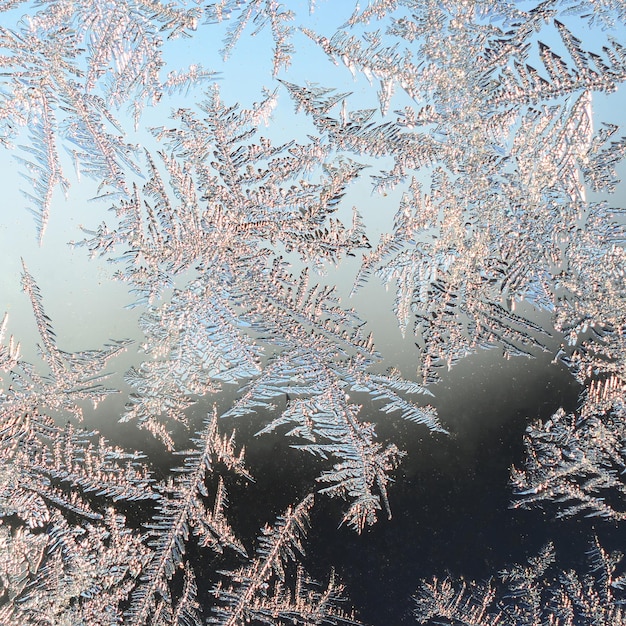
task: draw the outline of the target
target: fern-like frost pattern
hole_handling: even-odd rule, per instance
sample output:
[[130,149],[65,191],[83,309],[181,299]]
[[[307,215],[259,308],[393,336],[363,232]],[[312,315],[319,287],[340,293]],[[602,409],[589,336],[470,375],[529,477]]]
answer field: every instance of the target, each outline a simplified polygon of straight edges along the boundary
[[[315,1],[225,0],[210,3],[150,0],[0,1],[0,147],[14,151],[27,209],[35,218],[34,235],[43,250],[62,195],[73,200],[77,183],[93,191],[76,248],[110,263],[137,311],[140,341],[112,340],[99,348],[66,352],[45,309],[47,287],[22,259],[21,284],[37,329],[37,362],[26,361],[6,313],[0,327],[0,624],[123,624],[143,625],[361,624],[334,570],[320,586],[303,567],[307,531],[316,497],[340,499],[338,522],[364,534],[382,515],[392,521],[394,475],[405,454],[395,442],[377,438],[377,422],[402,418],[412,428],[448,434],[428,400],[449,369],[477,351],[498,350],[506,359],[550,353],[582,386],[578,407],[527,426],[524,463],[511,469],[512,509],[542,507],[558,518],[585,516],[620,525],[626,516],[624,278],[625,209],[613,206],[626,145],[617,123],[597,121],[596,100],[622,89],[626,79],[625,8],[618,0],[548,0],[544,2],[372,0],[342,17],[315,21]],[[621,554],[606,551],[596,537],[588,551],[589,572],[559,571],[553,546],[482,584],[434,578],[417,583],[414,615],[418,623],[484,625],[620,625],[625,621]],[[293,448],[324,463],[318,476],[274,522],[263,527],[254,548],[228,513],[230,485],[254,492],[254,478],[231,425],[256,423],[259,436],[285,435]],[[378,351],[365,314],[348,306],[332,273],[359,256],[352,294],[378,282],[391,289],[398,328],[414,351],[414,380]],[[247,101],[235,102],[221,83],[251,41],[267,41],[267,85]],[[126,392],[121,421],[141,428],[151,439],[144,452],[110,441],[89,425],[119,390]],[[308,82],[293,72],[301,51],[329,62],[328,85]],[[373,242],[371,207],[389,214],[389,229]],[[117,386],[106,370],[123,356],[135,358]],[[362,78],[376,91],[364,107],[354,99]],[[177,64],[182,37],[197,56],[190,65]],[[274,117],[288,106],[292,116],[287,136]],[[339,78],[344,72],[356,85],[350,91]],[[221,40],[219,55],[204,50]]]

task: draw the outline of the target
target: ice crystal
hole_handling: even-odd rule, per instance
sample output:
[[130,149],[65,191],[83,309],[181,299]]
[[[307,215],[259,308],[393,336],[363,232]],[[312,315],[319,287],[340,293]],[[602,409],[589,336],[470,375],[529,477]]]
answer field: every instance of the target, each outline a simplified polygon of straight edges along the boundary
[[[325,589],[311,579],[301,564],[313,490],[345,501],[341,522],[361,533],[383,512],[391,519],[393,475],[404,454],[396,443],[377,439],[376,426],[357,401],[431,431],[444,432],[434,408],[418,401],[450,368],[475,351],[499,349],[506,358],[552,352],[584,388],[577,409],[528,426],[525,463],[511,470],[515,507],[555,506],[557,518],[583,514],[623,522],[626,364],[624,289],[624,209],[613,208],[626,141],[613,121],[597,124],[596,99],[619,89],[626,79],[623,3],[610,0],[548,0],[544,2],[373,0],[340,18],[313,20],[314,3],[238,0],[208,3],[148,0],[43,0],[34,2],[0,1],[0,145],[13,149],[41,246],[60,192],[72,194],[71,182],[81,174],[94,181],[95,209],[85,215],[82,248],[111,262],[139,312],[140,350],[122,383],[129,390],[121,418],[155,435],[145,452],[111,442],[83,422],[117,390],[104,385],[108,368],[132,343],[117,339],[98,349],[63,351],[43,304],[47,289],[23,263],[22,283],[39,335],[39,363],[26,362],[5,314],[0,329],[0,623],[23,624],[354,624],[358,618],[341,604],[344,590],[332,571]],[[624,621],[618,560],[594,542],[589,576],[565,571],[556,583],[544,582],[554,556],[550,546],[528,564],[503,572],[504,598],[497,583],[456,587],[450,580],[423,582],[417,598],[417,619],[478,624],[619,624]],[[258,434],[285,433],[294,448],[318,458],[324,469],[273,526],[266,526],[251,557],[227,512],[229,480],[252,481],[233,436],[217,424],[251,420],[263,421]],[[415,351],[416,380],[406,379],[378,353],[362,312],[346,306],[329,270],[362,253],[353,293],[378,280],[395,291],[393,309],[401,332]],[[229,77],[229,63],[248,35],[271,38],[269,86],[252,105],[207,80]],[[290,72],[301,51],[329,59],[328,81],[320,85]],[[367,186],[392,224],[373,246],[369,204],[360,199]],[[178,63],[176,39],[185,37],[195,58],[187,65]],[[288,130],[275,123],[273,115],[288,102],[295,110]],[[377,91],[367,105],[355,104],[356,91],[367,82]],[[211,600],[199,581],[204,567],[210,568]],[[217,405],[199,425],[198,412],[208,398]],[[348,90],[338,77],[345,71],[356,87]],[[204,69],[207,59],[224,70]],[[68,155],[78,176],[68,173]]]
[[300,567],[297,572],[294,591],[286,587],[286,564],[305,552],[302,543],[308,522],[308,515],[313,503],[313,495],[308,495],[304,500],[281,515],[274,526],[266,525],[262,530],[255,558],[247,565],[235,571],[221,572],[232,584],[219,582],[212,591],[219,603],[207,623],[225,626],[233,626],[253,621],[262,623],[341,624],[358,624],[340,606],[342,587],[337,585],[332,572],[327,588],[320,592],[315,589],[315,582],[309,579]]
[[620,521],[626,519],[623,503],[626,493],[624,478],[626,471],[626,431],[623,411],[614,411],[606,415],[591,415],[580,418],[560,410],[549,421],[529,427],[525,443],[528,452],[525,470],[512,469],[512,482],[516,498],[515,505],[526,507],[538,502],[572,503],[566,507],[559,506],[558,517],[567,517],[582,513],[588,516],[599,516]]
[[415,616],[419,624],[463,624],[469,626],[537,626],[548,623],[558,625],[574,624],[621,625],[625,623],[623,604],[624,577],[616,573],[622,557],[621,553],[608,554],[595,538],[588,553],[589,572],[582,577],[574,570],[561,572],[556,583],[551,581],[548,572],[555,564],[555,551],[551,544],[546,545],[537,556],[530,558],[527,565],[517,564],[499,573],[504,589],[491,580],[484,584],[472,583],[455,583],[449,579],[424,581],[415,598]]
[[[204,270],[160,308],[151,307],[140,321],[146,337],[146,351],[156,357],[128,373],[126,380],[135,387],[125,419],[137,419],[171,447],[173,443],[158,415],[179,419],[193,396],[216,390],[224,383],[247,381],[242,396],[225,416],[245,416],[261,408],[271,409],[271,399],[289,394],[299,397],[270,428],[297,419],[310,426],[304,435],[322,445],[300,447],[315,454],[332,455],[348,463],[323,476],[322,481],[339,483],[327,492],[357,499],[345,520],[359,529],[374,521],[382,502],[390,515],[385,487],[400,452],[391,444],[386,448],[375,442],[372,424],[361,424],[345,390],[364,391],[389,402],[383,410],[398,410],[406,418],[440,430],[433,408],[418,406],[397,392],[425,393],[421,386],[368,372],[380,358],[370,338],[361,334],[362,323],[353,310],[342,308],[331,286],[310,286],[307,270],[296,278],[272,246],[298,251],[304,260],[317,264],[335,260],[367,244],[358,213],[350,229],[330,218],[346,188],[362,168],[353,161],[321,162],[326,153],[317,143],[274,146],[264,137],[256,145],[247,143],[257,134],[258,117],[272,103],[272,93],[248,111],[224,105],[215,87],[202,107],[203,119],[190,110],[176,111],[179,128],[159,129],[157,135],[167,141],[173,152],[161,154],[175,198],[171,198],[153,161],[148,162],[152,176],[143,191],[152,201],[135,200],[115,208],[122,226],[114,231],[104,226],[85,243],[95,252],[111,250],[112,245],[129,244],[134,253],[124,255],[125,268],[119,276],[130,282],[140,297],[139,304],[149,303],[175,276],[192,268]],[[287,183],[316,168],[321,169],[320,182]],[[201,199],[195,194],[197,188],[205,190]]]

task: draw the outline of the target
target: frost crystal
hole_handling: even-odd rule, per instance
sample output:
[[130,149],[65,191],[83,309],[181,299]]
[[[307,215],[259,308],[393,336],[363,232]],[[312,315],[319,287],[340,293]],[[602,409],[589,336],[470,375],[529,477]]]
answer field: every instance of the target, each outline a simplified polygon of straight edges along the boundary
[[462,583],[456,584],[448,579],[423,582],[415,598],[415,616],[419,624],[463,624],[469,626],[538,626],[542,624],[591,624],[620,626],[624,624],[623,600],[624,578],[616,573],[623,555],[619,553],[608,554],[595,538],[588,553],[589,572],[582,577],[574,570],[561,572],[557,582],[552,582],[548,574],[555,560],[554,546],[547,544],[536,557],[532,557],[526,566],[517,564],[499,573],[505,591],[492,581],[483,585]]
[[[626,78],[624,3],[610,0],[548,0],[544,2],[374,0],[344,16],[316,20],[315,2],[231,0],[210,3],[148,0],[0,1],[0,146],[14,149],[37,239],[45,250],[60,191],[81,206],[74,179],[98,200],[85,214],[79,247],[111,263],[139,313],[140,351],[118,385],[127,394],[121,419],[153,435],[143,452],[113,443],[86,424],[117,390],[104,385],[107,367],[131,348],[128,340],[111,341],[99,349],[63,351],[43,304],[48,289],[22,260],[22,283],[37,327],[39,364],[26,361],[6,314],[0,326],[0,624],[357,624],[333,571],[325,588],[312,581],[301,563],[314,491],[344,501],[340,520],[361,534],[383,513],[391,520],[394,474],[404,454],[394,442],[378,440],[375,421],[400,417],[432,432],[447,433],[434,408],[418,400],[453,366],[476,351],[498,349],[506,358],[552,352],[584,388],[577,412],[560,411],[526,430],[526,463],[512,470],[514,507],[557,506],[556,517],[588,515],[624,522],[626,364],[624,286],[625,208],[613,208],[626,141],[614,121],[599,122],[595,103],[620,89]],[[504,600],[496,583],[457,586],[448,579],[421,583],[415,615],[423,623],[508,624],[622,624],[624,619],[619,559],[595,543],[590,551],[591,572],[582,579],[573,570],[543,584],[555,555],[550,545],[528,564],[503,572]],[[255,419],[260,435],[285,434],[294,448],[316,458],[324,467],[273,526],[264,526],[253,557],[227,510],[229,486],[254,480],[227,426]],[[414,352],[416,380],[407,379],[378,352],[363,313],[347,306],[331,272],[361,254],[353,293],[378,280],[393,290],[396,322]],[[238,101],[228,81],[251,44],[269,45],[266,86]],[[308,82],[291,69],[304,55],[329,64],[326,84]],[[390,230],[372,244],[376,219],[372,206],[389,220]],[[365,104],[354,100],[366,83],[377,92]],[[200,425],[198,415],[207,399],[217,403]],[[380,419],[366,417],[358,401],[376,408]],[[355,82],[346,90],[342,75]]]

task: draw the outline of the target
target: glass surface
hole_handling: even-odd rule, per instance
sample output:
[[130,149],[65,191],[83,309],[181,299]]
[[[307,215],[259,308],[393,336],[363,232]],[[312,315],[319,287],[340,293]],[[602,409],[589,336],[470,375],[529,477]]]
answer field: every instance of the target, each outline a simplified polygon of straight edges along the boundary
[[626,482],[625,206],[623,117],[626,110],[626,8],[613,0],[549,0],[545,2],[372,0],[368,3],[258,0],[184,1],[9,0],[0,3],[0,156],[3,186],[0,222],[2,332],[0,356],[0,624],[324,624],[623,625]]

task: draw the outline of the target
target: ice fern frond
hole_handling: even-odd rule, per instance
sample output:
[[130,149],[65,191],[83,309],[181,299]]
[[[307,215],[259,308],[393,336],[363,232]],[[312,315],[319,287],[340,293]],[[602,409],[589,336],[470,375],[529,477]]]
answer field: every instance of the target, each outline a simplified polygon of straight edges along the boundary
[[[440,366],[450,366],[477,348],[501,347],[505,355],[530,355],[550,344],[537,325],[512,310],[521,299],[541,310],[557,312],[557,327],[571,329],[572,338],[589,320],[610,319],[617,329],[621,324],[609,310],[615,307],[621,249],[618,225],[595,219],[600,208],[587,201],[587,184],[610,191],[615,183],[614,167],[624,154],[622,139],[606,145],[612,131],[608,128],[594,135],[592,124],[592,91],[613,91],[624,79],[624,46],[609,36],[603,49],[587,50],[572,31],[569,3],[545,3],[528,12],[511,2],[490,3],[479,10],[460,3],[415,5],[410,2],[374,2],[354,14],[345,29],[329,38],[304,30],[333,60],[380,82],[382,116],[371,110],[349,111],[350,94],[323,87],[283,82],[299,109],[309,115],[326,142],[334,148],[360,157],[394,156],[394,168],[373,177],[375,190],[384,192],[407,179],[411,170],[427,168],[432,193],[423,195],[414,181],[402,200],[393,233],[383,235],[377,249],[365,257],[357,287],[375,272],[387,283],[395,283],[397,295],[394,308],[403,333],[412,326],[421,352],[424,382],[436,382]],[[397,112],[395,121],[385,114],[388,99],[398,85],[413,102]],[[587,283],[613,285],[601,313],[587,296]],[[564,289],[584,296],[592,315],[578,321]],[[587,275],[584,267],[602,249],[605,282]],[[609,22],[616,17],[606,4],[591,2],[583,5]],[[360,26],[376,16],[387,29],[384,40],[379,32],[361,32]],[[565,53],[537,40],[537,32],[546,40],[551,30]],[[614,246],[608,254],[601,228],[613,235]]]
[[[220,294],[217,285],[203,285],[198,282],[182,292],[175,294],[170,304],[159,311],[146,312],[140,319],[151,353],[162,358],[145,362],[137,369],[131,369],[124,378],[136,389],[129,399],[125,420],[136,418],[149,429],[155,416],[163,416],[176,420],[185,419],[179,412],[193,402],[192,397],[218,390],[223,383],[236,382],[259,373],[261,349],[241,333],[242,325],[228,300],[228,291]],[[175,369],[181,373],[176,377],[168,375]]]
[[[102,227],[88,243],[94,253],[109,254],[112,247],[131,242],[141,249],[132,257],[123,257],[128,266],[123,275],[140,293],[141,283],[164,284],[168,278],[200,264],[221,266],[227,251],[243,247],[241,264],[254,255],[267,254],[258,246],[283,244],[288,250],[298,250],[307,261],[313,259],[321,266],[325,260],[335,261],[355,248],[368,246],[360,220],[356,215],[352,229],[330,219],[347,188],[360,173],[362,166],[347,160],[323,164],[323,175],[319,183],[308,183],[301,178],[321,169],[327,152],[316,140],[306,145],[292,142],[274,147],[264,136],[252,141],[258,133],[258,125],[271,111],[276,94],[266,94],[266,98],[249,111],[226,106],[221,102],[216,88],[201,108],[206,116],[203,121],[191,110],[178,110],[175,114],[179,128],[155,129],[156,136],[168,142],[173,152],[159,154],[168,178],[151,155],[147,155],[149,179],[142,191],[135,189],[132,199],[115,208],[121,223],[116,231]],[[153,288],[145,296],[149,302],[160,294]],[[290,184],[299,178],[299,184]]]
[[289,584],[286,570],[304,551],[303,543],[307,530],[310,509],[313,505],[313,496],[309,495],[294,507],[289,507],[273,526],[265,525],[259,538],[255,557],[250,563],[236,570],[220,572],[226,578],[212,589],[218,603],[212,610],[207,622],[216,626],[242,626],[250,621],[291,624],[359,624],[341,608],[343,586],[337,584],[332,572],[327,588],[318,592],[318,585],[308,577],[302,568],[298,566],[293,589]]
[[[281,80],[295,104],[296,112],[302,110],[310,116],[324,140],[335,149],[357,155],[367,154],[374,157],[392,157],[394,165],[391,170],[372,175],[375,191],[383,191],[394,187],[407,178],[410,171],[430,165],[441,156],[441,145],[425,132],[407,132],[406,128],[412,124],[401,111],[398,119],[377,123],[374,109],[358,109],[353,111],[347,110],[350,93],[336,93],[335,90],[307,83],[303,86]],[[331,110],[341,104],[341,109],[334,117]]]
[[[257,293],[264,295],[264,302],[253,313],[251,323],[264,341],[271,342],[276,352],[263,369],[242,391],[242,396],[225,415],[243,416],[260,408],[273,409],[272,400],[286,395],[292,398],[286,409],[260,432],[267,433],[285,425],[290,426],[289,435],[315,441],[309,445],[296,445],[301,449],[325,458],[334,457],[339,461],[332,471],[324,472],[318,480],[332,485],[322,490],[333,496],[340,496],[353,503],[343,519],[358,531],[375,521],[377,511],[384,507],[390,517],[386,486],[390,480],[389,474],[403,454],[392,443],[387,446],[375,442],[374,425],[360,422],[357,416],[360,408],[350,400],[346,389],[370,393],[374,398],[388,401],[381,409],[387,412],[400,411],[403,418],[427,425],[432,430],[442,430],[433,407],[421,407],[399,395],[398,391],[413,393],[424,390],[418,385],[401,380],[399,376],[382,376],[368,372],[368,368],[379,359],[370,338],[362,336],[358,317],[352,311],[341,308],[331,289],[307,288],[306,272],[296,284],[279,264],[274,269],[273,284],[257,282]],[[273,289],[264,294],[263,290],[269,286]]]
[[[105,352],[80,353],[81,359],[59,373],[60,378],[39,375],[31,365],[19,360],[11,364],[9,372],[11,384],[1,395],[3,409],[0,432],[0,451],[2,456],[0,488],[0,516],[12,515],[31,528],[42,527],[49,523],[54,510],[92,520],[102,520],[101,504],[103,500],[128,502],[154,499],[153,481],[140,453],[125,451],[109,443],[97,433],[76,429],[70,422],[64,427],[57,424],[53,417],[64,416],[82,417],[81,402],[85,400],[99,401],[104,394],[112,391],[99,386],[91,372],[100,370],[98,362],[109,357]],[[66,354],[59,351],[59,364],[66,367]],[[53,352],[58,348],[51,342],[48,347]],[[81,383],[83,374],[87,376],[87,384]],[[42,308],[42,323],[47,320]],[[95,364],[87,359],[94,354]]]
[[197,599],[197,595],[198,591],[196,578],[192,567],[187,563],[184,564],[184,574],[183,587],[179,597],[175,602],[169,602],[167,598],[161,598],[158,602],[150,622],[154,626],[170,626],[174,624],[182,626],[201,626],[205,623],[201,617],[201,606]]
[[610,193],[614,192],[620,180],[614,167],[626,156],[626,137],[611,140],[618,129],[618,125],[603,123],[602,127],[597,131],[593,138],[588,152],[583,162],[583,173],[585,180],[595,192],[605,191]]
[[15,368],[20,363],[20,344],[15,342],[13,336],[10,336],[8,345],[4,345],[5,336],[8,323],[8,313],[5,313],[1,323],[0,324],[0,371],[7,372]]
[[294,18],[293,12],[274,0],[229,0],[210,4],[205,7],[207,21],[214,23],[233,20],[233,24],[229,26],[224,41],[224,47],[221,52],[224,59],[228,58],[237,44],[247,26],[252,22],[255,28],[252,35],[259,33],[265,26],[269,24],[274,43],[273,66],[273,75],[277,76],[282,68],[287,69],[291,62],[291,57],[295,50],[290,40],[293,32],[293,27],[288,25]]
[[68,181],[63,171],[59,154],[61,147],[66,148],[74,158],[77,171],[93,178],[110,193],[127,195],[130,185],[127,179],[138,173],[136,149],[126,141],[122,125],[114,113],[124,104],[132,103],[136,126],[145,103],[156,104],[165,92],[173,93],[216,76],[197,64],[187,70],[173,71],[165,78],[160,75],[165,63],[162,57],[163,36],[191,35],[197,28],[201,10],[180,8],[153,0],[139,2],[120,0],[101,6],[86,0],[68,4],[59,0],[46,3],[45,10],[38,11],[12,29],[5,26],[0,27],[0,47],[5,53],[0,60],[3,88],[0,100],[2,143],[9,146],[19,127],[28,126],[29,144],[20,146],[26,154],[18,159],[25,167],[32,190],[25,193],[36,221],[37,235],[41,244],[48,221],[51,203],[56,189],[68,190]]
[[373,18],[380,19],[384,18],[389,13],[395,10],[400,3],[396,0],[375,0],[368,2],[366,7],[362,10],[358,3],[356,6],[353,13],[346,24],[351,26],[360,23],[369,23]]
[[321,493],[349,500],[350,505],[342,520],[360,533],[367,525],[371,525],[376,521],[378,511],[384,507],[387,517],[392,518],[386,487],[390,481],[389,472],[394,469],[404,454],[393,444],[384,446],[376,441],[373,425],[357,419],[358,405],[346,402],[344,393],[336,388],[331,388],[312,401],[302,401],[297,411],[314,424],[313,434],[318,442],[293,446],[324,458],[330,456],[339,459],[333,468],[322,473],[317,480],[330,485],[321,489]]
[[499,84],[494,91],[493,102],[508,105],[517,101],[526,103],[555,98],[581,90],[612,91],[626,76],[626,62],[623,46],[616,41],[612,41],[603,49],[603,55],[583,50],[580,42],[561,21],[554,20],[554,25],[566,49],[571,56],[573,64],[569,63],[554,52],[544,43],[538,41],[538,53],[545,72],[543,77],[536,68],[522,60],[513,62],[513,67],[504,68]]
[[[56,425],[49,417],[35,415],[24,417],[22,422],[6,423],[0,446],[11,468],[6,468],[6,481],[0,491],[3,509],[11,512],[24,520],[31,527],[41,526],[48,517],[45,502],[52,502],[57,509],[77,511],[90,518],[98,519],[102,516],[90,502],[105,498],[113,502],[124,501],[151,500],[157,497],[153,489],[154,481],[146,467],[141,463],[143,456],[136,452],[126,452],[108,442],[96,433],[77,430],[70,424],[63,428]],[[19,475],[21,480],[14,480]]]
[[58,379],[65,368],[59,350],[56,345],[56,336],[52,328],[51,321],[44,311],[41,293],[37,284],[29,273],[23,260],[22,261],[23,274],[22,277],[22,287],[30,299],[37,326],[42,342],[40,349],[41,354],[44,361],[50,368],[54,376]]
[[[491,239],[490,233],[494,225],[485,211],[481,215],[473,211],[474,202],[478,202],[477,185],[466,180],[473,188],[474,197],[458,197],[444,171],[436,170],[433,175],[432,193],[425,196],[416,180],[404,195],[394,223],[394,233],[383,238],[378,247],[365,257],[355,285],[357,289],[374,271],[386,283],[397,283],[394,309],[400,327],[405,333],[413,317],[413,330],[422,351],[422,373],[426,383],[438,381],[440,368],[449,368],[476,349],[489,349],[499,345],[506,356],[522,355],[531,356],[536,350],[544,350],[548,333],[535,323],[513,312],[512,295],[535,302],[539,306],[549,307],[549,258],[544,258],[544,267],[525,267],[518,262],[520,232],[511,233],[503,238]],[[531,245],[532,230],[529,223],[526,235]]]
[[[134,97],[134,107],[140,106],[146,101],[156,102],[162,93],[162,81],[158,73],[165,64],[161,54],[162,38],[165,32],[168,38],[189,36],[197,30],[201,10],[178,7],[172,3],[166,4],[153,0],[126,3],[118,2],[109,7],[93,7],[88,1],[75,4],[75,18],[81,32],[89,33],[88,58],[89,69],[86,78],[86,88],[91,91],[98,82],[103,82],[105,98],[110,105],[118,106]],[[201,74],[197,74],[195,78],[201,78]]]
[[32,186],[32,192],[24,192],[30,203],[30,210],[35,216],[38,238],[41,243],[47,224],[53,194],[57,185],[67,191],[68,184],[61,169],[57,146],[58,123],[57,118],[60,99],[55,84],[54,67],[60,73],[62,65],[53,60],[69,57],[76,42],[70,34],[53,30],[42,42],[32,30],[17,33],[3,26],[0,30],[0,48],[10,53],[2,58],[2,65],[5,72],[5,82],[9,82],[12,99],[4,113],[11,136],[16,133],[16,128],[27,124],[32,144],[20,146],[28,155],[19,159],[28,171],[27,178]]
[[569,517],[582,514],[620,521],[626,520],[623,502],[626,497],[626,466],[624,413],[623,408],[613,410],[603,415],[590,415],[578,417],[560,410],[544,423],[538,423],[529,427],[525,438],[526,460],[524,469],[512,469],[511,477],[515,498],[513,506],[527,508],[552,502],[557,503],[556,517]]
[[70,525],[59,513],[52,516],[44,533],[35,534],[22,528],[8,534],[5,526],[0,527],[0,540],[2,559],[0,570],[7,601],[0,608],[0,622],[5,623],[35,624],[41,622],[41,604],[46,601],[46,619],[53,623],[108,623],[121,621],[122,617],[119,607],[127,598],[139,568],[146,558],[146,550],[137,534],[126,527],[124,517],[108,508],[101,523],[85,522],[82,527]]
[[78,404],[79,400],[89,399],[96,406],[107,394],[116,392],[99,384],[106,376],[102,371],[108,361],[125,350],[130,342],[125,340],[114,342],[103,349],[70,353],[62,350],[56,345],[56,336],[53,330],[50,318],[46,315],[41,294],[38,285],[23,264],[22,286],[30,299],[35,319],[41,340],[39,347],[43,362],[50,370],[49,376],[41,376],[28,364],[19,361],[19,366],[13,370],[14,383],[9,395],[12,399],[9,405],[13,414],[32,411],[38,403],[52,410],[65,410],[80,419],[83,411]]
[[623,578],[617,574],[623,554],[606,552],[595,537],[588,553],[589,571],[582,577],[574,570],[563,571],[554,577],[555,550],[551,543],[546,545],[537,556],[529,559],[526,565],[517,564],[500,572],[501,584],[492,581],[482,584],[461,582],[456,583],[450,579],[423,581],[415,599],[414,614],[419,624],[462,624],[469,626],[536,626],[540,624],[596,624],[604,626],[623,626],[626,622],[623,610]]
[[[354,465],[329,493],[359,502],[346,518],[358,530],[375,519],[375,510],[388,507],[386,489],[390,473],[401,455],[397,448],[374,443],[373,426],[357,422],[358,408],[346,399],[345,387],[367,391],[385,402],[384,411],[399,411],[404,418],[441,430],[433,408],[420,407],[397,393],[414,393],[419,386],[402,383],[398,377],[373,376],[367,369],[380,359],[355,312],[342,306],[333,288],[320,283],[311,285],[308,270],[296,278],[276,249],[279,245],[298,251],[306,262],[323,263],[368,245],[357,214],[350,229],[332,218],[347,187],[359,174],[362,166],[349,160],[323,161],[328,152],[318,142],[273,146],[267,138],[257,138],[259,122],[272,107],[273,93],[248,110],[224,105],[215,87],[201,107],[203,118],[191,110],[176,110],[177,127],[154,130],[158,137],[168,143],[171,153],[161,153],[161,163],[170,180],[166,180],[156,160],[146,155],[150,176],[142,192],[147,199],[142,204],[138,190],[134,201],[115,208],[120,220],[116,232],[104,226],[85,242],[93,252],[110,255],[123,243],[132,250],[117,259],[125,264],[119,275],[142,294],[141,305],[159,296],[151,290],[191,271],[193,277],[163,305],[149,308],[139,321],[146,338],[145,351],[155,358],[128,372],[125,380],[134,387],[124,420],[135,418],[171,448],[174,444],[161,418],[185,420],[181,411],[201,395],[219,390],[224,383],[245,383],[242,396],[225,415],[241,417],[260,408],[272,409],[272,399],[291,393],[310,400],[311,414],[292,430],[320,440],[327,454]],[[318,181],[291,183],[300,173],[317,173]],[[267,430],[296,417],[289,413],[277,418]]]
[[[205,427],[193,441],[195,448],[185,452],[184,465],[174,470],[174,475],[159,487],[159,498],[156,506],[157,512],[153,517],[153,522],[146,524],[148,544],[152,550],[152,556],[143,569],[137,586],[132,592],[130,606],[126,613],[127,624],[143,625],[159,606],[159,598],[171,598],[169,583],[178,567],[186,567],[183,560],[191,528],[201,547],[209,547],[220,554],[226,547],[246,556],[245,550],[234,534],[226,520],[224,512],[227,501],[224,485],[220,478],[213,509],[208,510],[203,500],[208,494],[206,480],[213,471],[212,464],[216,459],[223,462],[226,466],[250,479],[243,465],[243,454],[235,454],[232,437],[220,437],[217,427],[218,414],[215,410],[206,420]],[[188,600],[193,603],[193,593]]]
[[399,52],[396,45],[382,47],[378,35],[370,36],[370,40],[366,47],[362,47],[360,41],[355,37],[351,37],[345,32],[339,31],[330,39],[317,35],[308,29],[302,29],[304,33],[319,45],[332,60],[341,59],[354,76],[359,68],[369,80],[376,78],[380,84],[379,98],[380,110],[383,115],[387,113],[394,91],[396,83],[400,83],[411,97],[415,97],[418,93],[414,86],[417,82],[418,73],[417,68],[413,63],[409,51]]
[[49,213],[55,187],[60,186],[66,193],[70,185],[63,175],[55,143],[55,137],[57,132],[55,115],[52,107],[53,103],[51,95],[47,97],[42,93],[38,104],[33,103],[36,112],[28,129],[31,136],[31,144],[20,148],[32,155],[32,161],[24,158],[19,159],[31,173],[29,177],[34,193],[23,193],[32,203],[30,209],[35,217],[39,243],[42,243],[43,237],[49,218]]
[[[42,602],[48,593],[56,599],[49,607],[50,620],[57,623],[101,623],[122,619],[118,606],[126,600],[141,565],[148,557],[140,536],[111,505],[128,507],[139,500],[149,507],[157,497],[154,480],[141,454],[114,446],[96,433],[77,429],[70,421],[63,427],[55,419],[82,416],[82,405],[85,400],[96,402],[112,391],[101,386],[102,370],[109,359],[124,349],[124,342],[106,349],[67,353],[59,348],[37,284],[24,266],[23,286],[30,298],[41,341],[40,351],[48,373],[40,374],[35,367],[21,360],[12,339],[2,351],[2,365],[11,383],[1,390],[2,414],[0,429],[0,516],[13,530],[13,551],[6,566],[9,586],[0,615],[2,623],[34,623]],[[26,532],[37,552],[25,550],[17,539]]]

